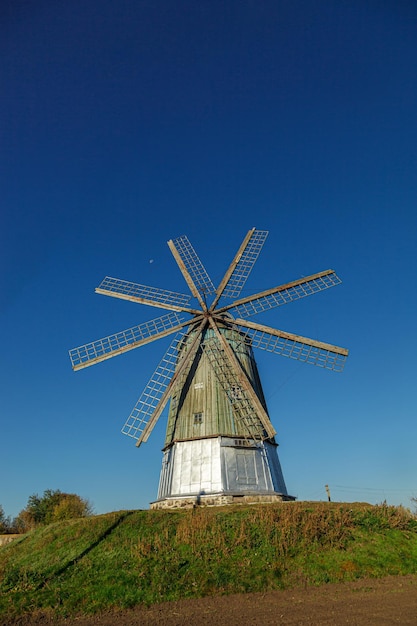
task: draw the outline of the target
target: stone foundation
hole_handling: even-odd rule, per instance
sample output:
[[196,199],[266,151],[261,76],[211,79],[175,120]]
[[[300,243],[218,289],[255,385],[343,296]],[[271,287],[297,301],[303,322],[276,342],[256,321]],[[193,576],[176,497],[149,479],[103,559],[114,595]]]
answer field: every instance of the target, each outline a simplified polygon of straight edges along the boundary
[[286,501],[294,501],[295,497],[287,495],[274,493],[276,494],[222,494],[202,495],[182,497],[170,497],[150,503],[150,509],[175,509],[182,508],[186,509],[193,508],[197,506],[213,506],[238,505],[265,503],[274,503]]

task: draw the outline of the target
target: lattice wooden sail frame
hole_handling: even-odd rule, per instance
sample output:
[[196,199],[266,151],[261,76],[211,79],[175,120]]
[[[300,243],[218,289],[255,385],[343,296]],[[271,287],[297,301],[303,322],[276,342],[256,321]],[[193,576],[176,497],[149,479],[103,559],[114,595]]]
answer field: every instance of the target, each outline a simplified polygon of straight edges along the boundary
[[[188,295],[110,277],[106,277],[96,289],[96,293],[168,310],[167,314],[131,328],[73,349],[69,352],[73,370],[79,370],[175,333],[175,337],[138,400],[122,429],[123,433],[135,439],[138,445],[147,440],[173,391],[183,385],[192,367],[199,348],[204,349],[218,381],[230,399],[236,419],[245,426],[254,440],[273,439],[275,432],[266,410],[220,329],[226,326],[237,329],[244,342],[251,346],[336,371],[342,371],[348,354],[347,349],[252,322],[246,318],[341,284],[341,280],[333,270],[326,270],[247,297],[239,298],[269,233],[254,228],[248,231],[217,289],[214,285],[186,235],[169,241],[168,245],[190,290]],[[211,342],[202,343],[203,332],[210,327],[215,334]],[[221,297],[238,298],[231,303],[218,307]],[[201,309],[189,307],[192,297],[196,298]],[[179,356],[186,341],[188,347],[185,355]],[[214,294],[212,305],[207,305],[207,297]],[[188,346],[187,335],[193,333],[192,341]],[[184,314],[192,315],[189,319],[184,319]]]

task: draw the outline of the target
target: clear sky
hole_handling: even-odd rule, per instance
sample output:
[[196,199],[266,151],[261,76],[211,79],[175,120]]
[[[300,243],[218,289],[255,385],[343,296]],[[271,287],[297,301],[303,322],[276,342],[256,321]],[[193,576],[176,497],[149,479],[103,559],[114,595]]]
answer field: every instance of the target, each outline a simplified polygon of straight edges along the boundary
[[325,500],[328,483],[334,500],[400,503],[411,507],[410,497],[417,494],[417,280],[417,4],[405,1],[229,0],[38,0],[3,0],[0,11],[0,304],[2,353],[0,363],[0,505],[13,517],[26,505],[29,495],[51,489],[77,493],[91,501],[97,513],[121,509],[147,508],[157,493],[165,424],[162,417],[150,439],[141,449],[119,431],[170,341],[159,341],[74,374],[67,350],[159,316],[159,310],[94,294],[94,289],[105,275],[186,293],[187,287],[165,242],[186,233],[215,283],[219,281],[247,231],[253,226],[271,232],[244,290],[245,295],[333,267],[342,279],[342,285],[255,317],[261,323],[351,349],[342,375],[257,350],[256,356],[272,421],[278,433],[280,458],[289,493],[301,499]]

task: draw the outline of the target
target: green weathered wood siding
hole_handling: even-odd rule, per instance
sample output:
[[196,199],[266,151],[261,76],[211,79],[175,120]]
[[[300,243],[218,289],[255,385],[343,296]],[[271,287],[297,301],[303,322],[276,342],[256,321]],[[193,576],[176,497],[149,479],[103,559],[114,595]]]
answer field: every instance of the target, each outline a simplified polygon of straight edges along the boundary
[[[171,398],[165,444],[165,448],[174,441],[217,436],[247,437],[251,435],[247,428],[235,419],[230,400],[219,382],[206,354],[200,345],[193,367],[183,388],[176,391]],[[221,331],[231,346],[242,367],[246,373],[262,404],[266,408],[264,397],[257,368],[251,347],[243,342],[239,332],[222,327]],[[202,337],[201,341],[202,345],[205,340],[213,338],[213,331],[209,328]],[[201,423],[195,416],[202,413]],[[260,429],[265,432],[258,417]],[[191,333],[186,344],[190,341],[193,335]]]

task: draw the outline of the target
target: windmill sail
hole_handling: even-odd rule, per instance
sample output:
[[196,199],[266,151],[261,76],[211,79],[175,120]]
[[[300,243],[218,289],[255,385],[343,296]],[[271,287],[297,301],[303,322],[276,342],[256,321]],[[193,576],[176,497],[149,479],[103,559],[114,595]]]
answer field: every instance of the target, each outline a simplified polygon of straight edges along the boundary
[[242,253],[231,275],[223,292],[223,295],[231,298],[235,298],[239,296],[261,251],[265,241],[268,235],[268,231],[264,231],[253,229],[249,242]]
[[268,234],[268,231],[261,231],[254,228],[248,232],[227,271],[216,292],[216,297],[211,306],[211,310],[215,308],[219,300],[222,295],[229,297],[238,297],[242,290],[257,259]]
[[231,405],[234,417],[239,429],[245,438],[252,438],[256,440],[264,440],[270,437],[263,427],[256,410],[248,394],[240,383],[233,368],[231,368],[217,339],[213,337],[206,342],[204,346],[205,353],[218,381],[228,398]]
[[243,317],[248,317],[316,293],[342,283],[340,279],[333,270],[326,270],[326,271],[303,278],[245,298],[237,301],[216,311],[219,313],[230,311],[235,315],[239,315]]
[[122,433],[130,436],[137,440],[137,446],[146,441],[163,411],[171,393],[173,385],[184,381],[193,362],[199,343],[198,332],[194,333],[194,337],[190,345],[186,346],[186,332],[180,332],[175,337],[144,390],[122,429]]
[[194,313],[198,313],[198,311],[190,310],[188,306],[192,296],[157,288],[147,286],[110,277],[105,277],[98,287],[95,290],[96,293],[109,296],[132,301],[156,307],[164,308],[177,311],[186,311]]
[[172,333],[189,324],[188,320],[184,322],[177,313],[171,313],[98,340],[73,349],[69,351],[70,359],[74,370],[81,369],[95,364],[150,342],[161,338]]
[[178,357],[178,347],[181,343],[185,335],[185,331],[177,333],[149,381],[134,407],[122,429],[122,433],[139,440],[148,422],[152,416],[160,400],[169,384],[174,373]]
[[252,324],[251,326],[244,320],[237,319],[235,322],[240,328],[241,332],[246,332],[246,340],[252,347],[261,349],[321,367],[340,372],[343,370],[348,354],[346,349],[329,344],[282,331],[259,325]]
[[206,309],[205,300],[206,296],[215,292],[214,286],[208,274],[196,253],[193,247],[186,236],[182,236],[173,240],[169,240],[168,244],[174,257],[178,264],[193,295],[197,297],[203,309]]

